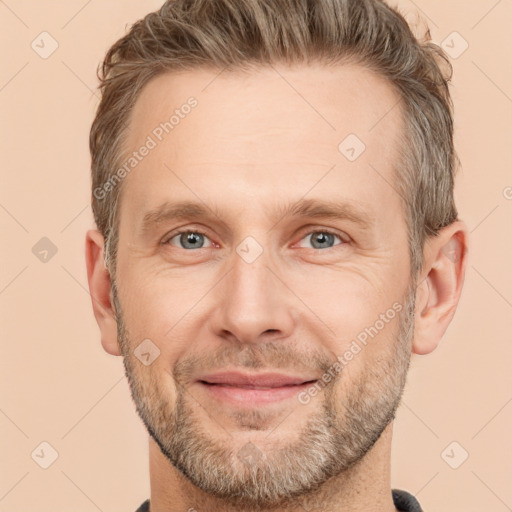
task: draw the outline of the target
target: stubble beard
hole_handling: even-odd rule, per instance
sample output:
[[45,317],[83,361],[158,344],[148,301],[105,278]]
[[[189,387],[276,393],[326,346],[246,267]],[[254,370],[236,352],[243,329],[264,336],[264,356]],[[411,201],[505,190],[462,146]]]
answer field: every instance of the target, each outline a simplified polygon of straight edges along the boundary
[[[129,337],[120,309],[115,286],[112,286],[118,321],[118,337],[122,348],[125,371],[137,411],[148,432],[170,463],[193,484],[206,493],[221,499],[225,504],[248,510],[259,510],[285,506],[318,489],[328,480],[353,467],[369,452],[386,427],[394,418],[402,396],[411,357],[410,342],[413,334],[414,318],[414,288],[410,288],[398,320],[399,324],[395,342],[390,344],[391,352],[378,365],[366,367],[349,384],[349,389],[344,388],[343,371],[309,403],[316,404],[305,424],[297,433],[294,440],[279,440],[279,423],[289,412],[284,413],[279,421],[274,422],[261,410],[231,416],[244,430],[270,431],[264,442],[237,443],[236,436],[226,431],[216,436],[210,433],[204,419],[205,412],[186,388],[176,382],[177,397],[174,404],[169,403],[168,394],[160,385],[161,379],[150,371],[143,375],[141,365],[127,349],[135,344]],[[202,409],[203,418],[198,418],[196,411]],[[298,402],[294,407],[306,407]]]

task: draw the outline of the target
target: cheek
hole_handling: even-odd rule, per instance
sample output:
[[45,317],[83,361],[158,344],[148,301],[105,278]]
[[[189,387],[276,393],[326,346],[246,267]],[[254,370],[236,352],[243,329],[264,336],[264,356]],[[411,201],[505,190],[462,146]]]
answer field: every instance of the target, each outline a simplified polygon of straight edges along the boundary
[[309,328],[313,325],[318,325],[318,335],[333,354],[342,355],[349,351],[345,359],[349,361],[357,359],[364,360],[373,353],[377,354],[392,342],[396,331],[399,313],[405,307],[401,302],[402,283],[399,290],[397,285],[384,280],[375,273],[373,278],[368,278],[372,273],[368,272],[363,276],[359,273],[345,269],[334,272],[328,272],[323,268],[309,271],[306,278],[302,277],[295,280],[293,291],[302,302],[298,306],[303,313],[304,327]]
[[376,269],[369,268],[365,269],[344,267],[335,270],[319,267],[311,267],[305,276],[303,271],[295,275],[291,273],[286,276],[286,282],[290,283],[294,292],[304,303],[308,308],[317,313],[320,318],[330,325],[326,320],[343,330],[344,326],[352,324],[359,325],[372,321],[387,309],[400,297],[401,288],[391,282],[391,277],[386,279],[386,268]]
[[[352,261],[336,265],[307,264],[303,263],[277,269],[280,279],[270,279],[268,283],[276,288],[257,292],[278,296],[285,306],[298,312],[297,330],[308,332],[334,354],[343,354],[354,340],[364,338],[365,329],[370,329],[400,296],[397,286],[396,268],[390,264],[391,255],[382,251],[371,255],[360,255]],[[141,259],[130,268],[126,268],[118,280],[122,285],[122,307],[134,343],[147,339],[154,340],[170,365],[192,349],[192,342],[202,328],[209,325],[211,313],[230,306],[228,290],[231,285],[239,287],[241,282],[230,282],[233,275],[225,275],[230,268],[219,262],[212,262],[180,268],[173,267],[161,259],[150,261]],[[375,339],[380,339],[393,327],[386,325]],[[290,289],[281,284],[280,278]]]
[[160,274],[139,270],[126,273],[119,279],[123,288],[119,290],[124,319],[129,332],[132,350],[142,342],[148,339],[154,343],[167,362],[166,367],[179,357],[190,345],[190,340],[185,339],[179,334],[185,332],[186,322],[194,317],[194,306],[204,294],[204,287],[198,284],[191,284],[185,277],[179,278],[175,276]]

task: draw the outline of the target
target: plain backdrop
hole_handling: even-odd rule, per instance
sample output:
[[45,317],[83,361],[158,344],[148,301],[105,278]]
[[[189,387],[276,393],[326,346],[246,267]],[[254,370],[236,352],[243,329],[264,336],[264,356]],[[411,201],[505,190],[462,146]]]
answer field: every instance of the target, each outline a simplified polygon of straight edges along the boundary
[[[134,409],[120,359],[109,355],[102,349],[88,291],[84,255],[85,231],[92,227],[88,135],[96,104],[96,67],[112,43],[125,33],[125,27],[161,5],[162,1],[108,0],[1,0],[0,5],[1,64],[0,69],[1,155],[0,221],[2,237],[0,291],[1,350],[0,365],[0,512],[37,511],[134,511],[149,494],[147,434]],[[512,75],[510,53],[512,46],[512,0],[480,0],[464,1],[400,0],[397,4],[410,22],[420,19],[430,26],[433,41],[450,51],[454,72],[451,90],[455,104],[456,147],[463,165],[455,186],[458,211],[471,230],[469,261],[462,298],[454,319],[437,350],[428,356],[414,356],[403,400],[395,424],[392,457],[392,486],[415,493],[426,512],[512,511],[512,379],[510,370],[512,351],[512,163],[511,153]]]

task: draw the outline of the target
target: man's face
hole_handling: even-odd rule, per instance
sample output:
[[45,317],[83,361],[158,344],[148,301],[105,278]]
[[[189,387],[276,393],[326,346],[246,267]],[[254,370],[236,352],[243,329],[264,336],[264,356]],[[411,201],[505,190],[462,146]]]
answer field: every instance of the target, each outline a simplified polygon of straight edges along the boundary
[[[278,503],[311,490],[360,461],[393,418],[401,396],[410,359],[414,286],[410,281],[406,224],[394,174],[402,123],[395,93],[387,82],[361,67],[347,65],[329,69],[323,67],[271,68],[245,75],[201,70],[159,76],[146,86],[134,107],[126,147],[135,152],[150,138],[156,143],[124,180],[121,205],[115,300],[119,320],[118,329],[127,374],[138,412],[163,454],[196,485],[207,492],[246,506]],[[305,384],[286,386],[260,381],[234,382],[224,372],[238,372],[246,376],[279,373]],[[167,133],[156,129],[193,96],[198,104]],[[287,212],[291,206],[301,201],[303,206],[342,206],[345,214],[335,217],[311,208]],[[166,215],[176,203],[191,202],[206,210],[193,216],[191,207],[181,216]],[[142,341],[145,355],[147,366],[134,355]]]

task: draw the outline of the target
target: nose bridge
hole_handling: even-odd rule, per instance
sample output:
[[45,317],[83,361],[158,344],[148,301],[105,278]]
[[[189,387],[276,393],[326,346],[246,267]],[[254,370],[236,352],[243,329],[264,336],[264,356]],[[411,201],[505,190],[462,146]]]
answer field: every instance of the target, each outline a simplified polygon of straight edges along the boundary
[[245,303],[260,307],[263,306],[270,307],[271,292],[276,283],[271,283],[272,274],[268,267],[271,265],[271,255],[268,248],[261,247],[259,256],[253,242],[245,240],[237,247],[232,259],[232,270],[228,281],[229,285],[229,293],[231,297],[243,300]]
[[293,326],[293,319],[291,298],[284,285],[274,274],[272,253],[268,249],[251,237],[247,237],[233,251],[230,270],[223,281],[218,297],[215,326],[218,335],[222,332],[224,336],[229,332],[241,342],[251,342],[258,341],[263,333],[270,330],[275,331],[274,336],[278,334],[285,336],[289,335]]

